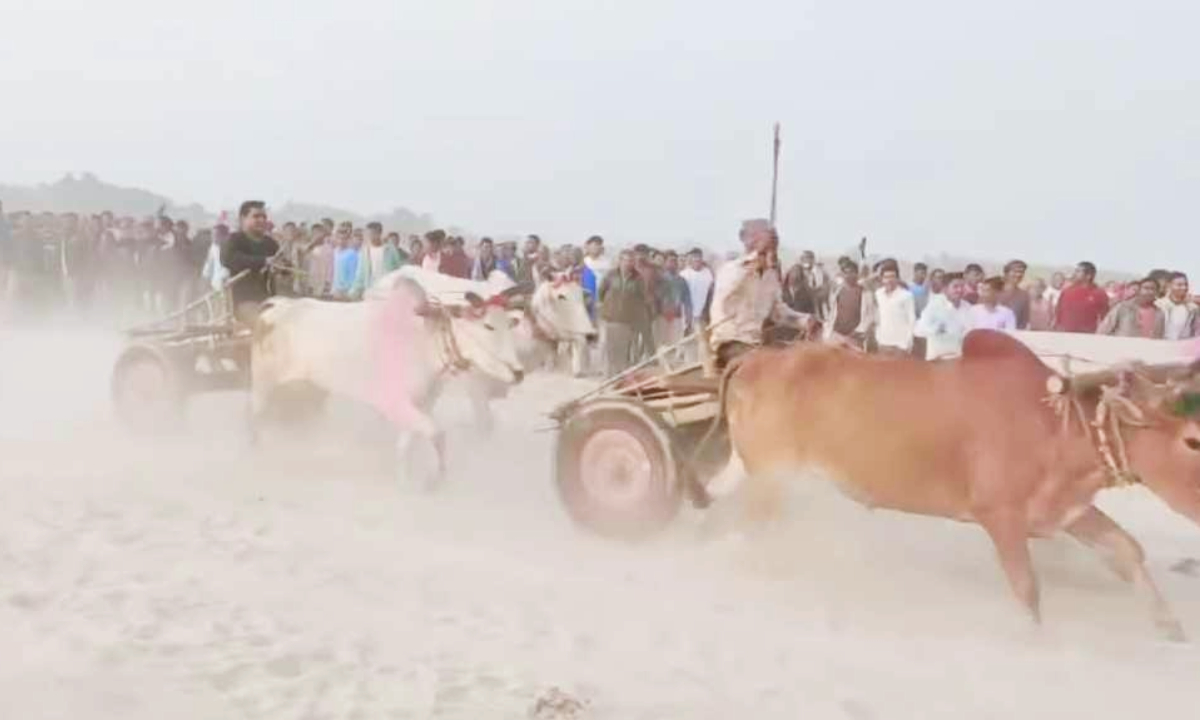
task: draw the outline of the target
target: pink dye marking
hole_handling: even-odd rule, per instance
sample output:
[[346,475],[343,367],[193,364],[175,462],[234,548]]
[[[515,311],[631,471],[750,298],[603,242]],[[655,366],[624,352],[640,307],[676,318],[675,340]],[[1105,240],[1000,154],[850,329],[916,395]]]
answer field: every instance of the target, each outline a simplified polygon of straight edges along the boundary
[[416,313],[416,300],[407,288],[397,288],[389,293],[388,298],[370,309],[375,314],[370,323],[372,362],[374,382],[366,400],[399,428],[410,429],[418,413],[411,394],[417,390],[412,382],[414,368],[418,361],[416,354],[419,350],[420,334],[423,330],[423,321]]

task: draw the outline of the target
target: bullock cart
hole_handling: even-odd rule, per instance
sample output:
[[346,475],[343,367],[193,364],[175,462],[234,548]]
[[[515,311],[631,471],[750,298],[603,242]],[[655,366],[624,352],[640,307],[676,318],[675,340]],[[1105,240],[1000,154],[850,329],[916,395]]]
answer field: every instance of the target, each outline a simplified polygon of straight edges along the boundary
[[[571,518],[578,524],[601,535],[634,539],[651,536],[669,524],[685,501],[702,508],[710,501],[704,485],[723,468],[731,452],[720,397],[721,380],[701,335],[692,335],[631,369],[604,382],[586,394],[563,404],[550,413],[558,432],[554,461],[555,484]],[[1062,381],[1048,384],[1048,397],[1072,384],[1109,382],[1115,367],[1134,362],[1157,381],[1194,360],[1196,352],[1190,343],[1060,333],[1020,332],[1012,334],[1035,353]],[[669,359],[688,353],[700,361],[680,364]]]
[[228,281],[222,289],[211,292],[170,315],[155,321],[125,330],[125,344],[114,365],[110,387],[113,404],[119,420],[131,430],[146,432],[170,429],[181,421],[187,398],[197,393],[248,388],[251,329],[233,319],[231,289],[246,273],[241,273]]

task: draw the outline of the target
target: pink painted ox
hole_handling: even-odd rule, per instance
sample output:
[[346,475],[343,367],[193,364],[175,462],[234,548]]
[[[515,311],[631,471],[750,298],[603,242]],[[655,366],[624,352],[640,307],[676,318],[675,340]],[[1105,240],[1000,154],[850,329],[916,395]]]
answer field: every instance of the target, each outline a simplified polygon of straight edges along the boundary
[[506,385],[520,382],[524,374],[517,357],[506,301],[499,294],[486,301],[472,291],[433,293],[426,291],[441,281],[420,268],[410,267],[395,272],[386,286],[372,288],[362,303],[326,302],[310,299],[273,298],[266,303],[257,321],[251,363],[253,416],[261,419],[278,388],[301,383],[324,392],[366,403],[379,411],[396,427],[398,452],[403,458],[414,435],[429,440],[437,450],[439,479],[446,469],[443,434],[431,411],[443,384],[455,375],[476,371]]

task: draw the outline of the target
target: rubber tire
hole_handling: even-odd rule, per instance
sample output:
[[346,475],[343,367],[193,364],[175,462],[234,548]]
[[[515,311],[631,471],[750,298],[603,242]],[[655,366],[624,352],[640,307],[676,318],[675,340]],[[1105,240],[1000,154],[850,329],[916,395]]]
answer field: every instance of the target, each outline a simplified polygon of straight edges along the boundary
[[[555,456],[555,481],[561,500],[575,523],[603,537],[631,541],[643,540],[663,531],[677,515],[682,501],[683,479],[678,469],[678,456],[671,430],[650,411],[634,401],[605,399],[592,402],[577,409],[563,425],[559,433]],[[652,466],[652,485],[632,513],[628,507],[615,508],[593,496],[583,482],[580,466],[583,448],[587,440],[599,430],[623,430],[637,439]]]
[[[183,423],[185,403],[185,393],[179,381],[178,374],[164,355],[147,346],[138,345],[126,349],[115,362],[111,382],[111,396],[116,414],[123,426],[138,434],[150,435],[177,430]],[[149,413],[135,409],[125,384],[127,377],[134,369],[146,365],[156,366],[163,375],[163,396],[158,408]]]

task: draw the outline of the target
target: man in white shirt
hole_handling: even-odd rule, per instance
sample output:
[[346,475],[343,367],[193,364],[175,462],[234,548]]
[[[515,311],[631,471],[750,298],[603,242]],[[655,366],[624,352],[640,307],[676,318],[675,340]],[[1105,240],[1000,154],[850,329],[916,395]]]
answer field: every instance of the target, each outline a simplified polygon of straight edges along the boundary
[[932,294],[914,329],[915,335],[926,339],[926,360],[948,359],[960,356],[965,335],[971,328],[970,310],[972,306],[963,300],[965,292],[965,282],[960,273],[945,276],[945,285],[942,292]]
[[1002,331],[1018,330],[1018,324],[1014,311],[1009,307],[999,304],[1000,296],[1004,289],[1004,281],[998,277],[993,277],[981,282],[977,287],[979,295],[979,302],[971,307],[970,312],[972,329],[988,329]]
[[1045,295],[1046,299],[1049,301],[1052,315],[1054,318],[1054,311],[1057,307],[1058,301],[1066,284],[1066,280],[1065,275],[1061,272],[1055,272],[1052,276],[1050,286]]
[[892,259],[880,264],[881,286],[875,292],[877,313],[876,318],[876,341],[880,352],[885,354],[906,355],[911,353],[916,321],[915,301],[911,293],[900,285],[898,265]]
[[437,230],[426,233],[424,246],[425,252],[422,262],[422,268],[431,272],[441,272],[441,266],[443,247],[445,240],[445,233],[440,230]]
[[714,283],[714,275],[704,262],[703,252],[696,247],[688,253],[687,259],[688,265],[680,272],[680,276],[687,284],[692,312],[688,322],[687,332],[698,326],[706,314],[711,293]]
[[228,269],[222,264],[220,258],[221,250],[229,238],[229,228],[223,224],[218,224],[213,228],[212,241],[208,250],[205,263],[202,270],[202,278],[207,281],[213,291],[220,291],[230,276]]
[[717,357],[717,366],[723,368],[736,357],[763,344],[763,325],[769,319],[780,325],[795,327],[805,333],[812,332],[814,320],[811,316],[795,312],[783,302],[782,287],[776,254],[778,239],[775,229],[764,219],[743,223],[742,236],[747,253],[723,265],[716,275],[711,306],[710,343]]
[[1167,279],[1167,294],[1156,302],[1164,314],[1165,318],[1164,338],[1170,340],[1179,340],[1195,338],[1200,332],[1200,309],[1190,296],[1189,280],[1186,274],[1174,271]]

